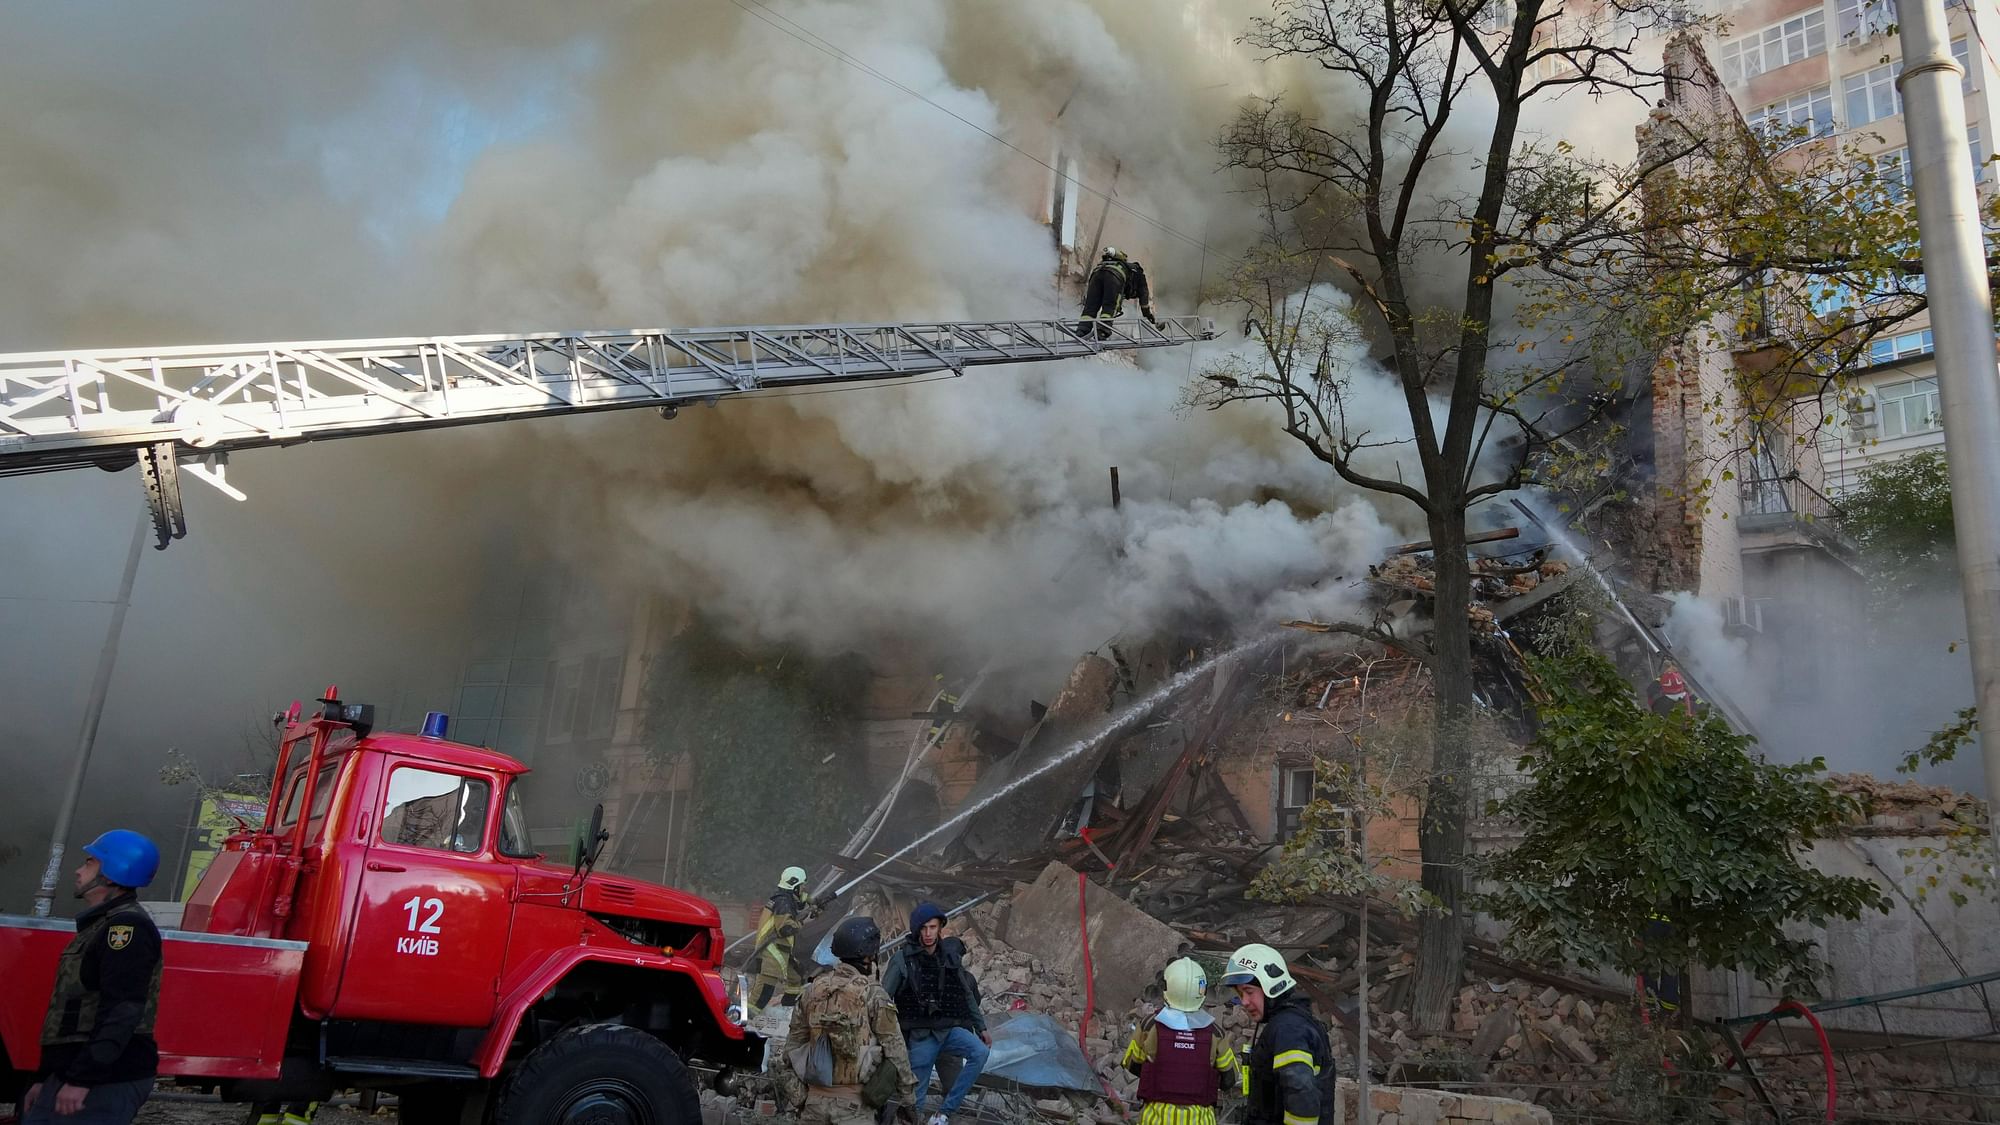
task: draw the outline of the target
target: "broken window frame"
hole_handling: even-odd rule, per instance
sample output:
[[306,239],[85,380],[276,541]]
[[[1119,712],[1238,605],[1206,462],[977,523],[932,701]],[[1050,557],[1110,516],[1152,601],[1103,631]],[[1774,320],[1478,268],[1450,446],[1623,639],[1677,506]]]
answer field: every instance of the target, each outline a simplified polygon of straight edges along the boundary
[[[1343,827],[1324,831],[1327,837],[1340,836],[1338,844],[1329,839],[1321,841],[1332,849],[1351,850],[1356,846],[1357,827],[1354,809],[1338,802],[1338,797],[1329,787],[1319,784],[1317,766],[1310,760],[1303,762],[1282,762],[1277,765],[1277,805],[1274,826],[1278,843],[1288,843],[1301,829],[1304,811],[1316,800],[1329,801],[1333,812],[1340,816]],[[1302,776],[1308,787],[1303,803],[1295,803],[1297,783]]]

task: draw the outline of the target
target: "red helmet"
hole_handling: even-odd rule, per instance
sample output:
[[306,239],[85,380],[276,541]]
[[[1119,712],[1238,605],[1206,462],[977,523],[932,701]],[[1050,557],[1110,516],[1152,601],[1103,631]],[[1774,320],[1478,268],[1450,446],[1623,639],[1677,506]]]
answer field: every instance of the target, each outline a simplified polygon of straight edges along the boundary
[[1675,667],[1669,666],[1661,675],[1658,682],[1664,695],[1677,696],[1686,694],[1688,690],[1682,676]]

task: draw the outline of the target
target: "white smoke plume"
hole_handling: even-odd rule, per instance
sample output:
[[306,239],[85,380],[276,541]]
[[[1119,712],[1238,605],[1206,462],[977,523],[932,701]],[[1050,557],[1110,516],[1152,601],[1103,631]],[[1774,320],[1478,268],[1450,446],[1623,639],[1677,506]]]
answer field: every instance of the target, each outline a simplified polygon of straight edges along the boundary
[[[202,0],[168,9],[134,2],[16,12],[0,50],[1,161],[0,349],[716,323],[1074,315],[1044,214],[1056,145],[1115,156],[1080,196],[1079,249],[1117,240],[1145,253],[1164,312],[1190,311],[1254,218],[1216,167],[1212,138],[1242,97],[1285,85],[1285,69],[1253,63],[1233,43],[1253,0],[1166,7],[1095,0],[869,0],[545,5],[516,0],[299,9]],[[516,559],[508,540],[555,552],[613,594],[684,593],[748,636],[888,655],[944,651],[1058,666],[1111,634],[1186,621],[1340,613],[1358,565],[1413,528],[1414,511],[1376,510],[1245,410],[1183,415],[1176,408],[1190,357],[1167,352],[1138,369],[1112,362],[984,371],[951,382],[729,405],[664,423],[648,415],[543,422],[240,455],[232,473],[252,498],[240,508],[189,484],[194,540],[145,561],[98,754],[108,782],[86,800],[85,823],[131,803],[181,807],[147,780],[164,749],[233,739],[254,716],[338,677],[379,699],[449,688],[470,586]],[[0,604],[10,667],[36,669],[0,688],[27,794],[55,791],[103,624],[103,607],[45,599],[109,597],[139,489],[130,474],[80,473],[0,484],[0,520],[32,532],[0,542],[12,602]],[[31,840],[47,809],[0,810]],[[1108,508],[1108,466],[1124,477],[1124,508]],[[1382,395],[1384,428],[1402,408]]]

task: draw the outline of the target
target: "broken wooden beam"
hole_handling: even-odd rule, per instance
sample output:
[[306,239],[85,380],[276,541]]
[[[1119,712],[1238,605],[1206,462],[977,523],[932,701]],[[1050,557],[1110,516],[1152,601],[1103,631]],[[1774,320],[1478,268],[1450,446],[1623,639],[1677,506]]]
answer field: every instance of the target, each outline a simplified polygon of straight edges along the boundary
[[[1465,542],[1468,546],[1517,538],[1520,533],[1520,527],[1510,526],[1491,531],[1468,535]],[[1405,555],[1433,549],[1433,542],[1428,540],[1400,545],[1392,549],[1391,555]]]

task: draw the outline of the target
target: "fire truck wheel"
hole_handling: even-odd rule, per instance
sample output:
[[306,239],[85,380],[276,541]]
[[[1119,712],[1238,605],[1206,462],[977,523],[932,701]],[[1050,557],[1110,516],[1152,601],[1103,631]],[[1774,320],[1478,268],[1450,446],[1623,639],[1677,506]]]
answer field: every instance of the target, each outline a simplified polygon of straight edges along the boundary
[[701,1114],[697,1090],[680,1058],[665,1044],[644,1031],[616,1025],[598,1025],[568,1030],[534,1050],[506,1083],[494,1125],[699,1125]]
[[469,1093],[459,1084],[435,1083],[401,1088],[396,1091],[398,1102],[398,1121],[406,1125],[451,1125],[461,1119]]

